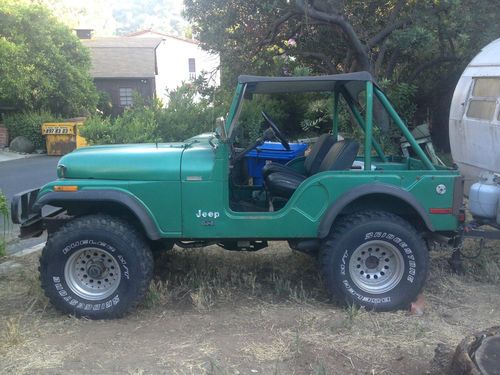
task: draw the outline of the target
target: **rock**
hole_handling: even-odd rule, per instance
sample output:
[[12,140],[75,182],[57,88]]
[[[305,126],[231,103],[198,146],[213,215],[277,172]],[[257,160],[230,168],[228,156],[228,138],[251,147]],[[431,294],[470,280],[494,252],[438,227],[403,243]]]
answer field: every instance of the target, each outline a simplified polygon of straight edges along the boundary
[[498,346],[500,346],[500,326],[496,326],[480,332],[475,333],[466,337],[456,348],[451,364],[447,373],[455,375],[495,375],[500,374],[500,358],[498,355]]
[[13,260],[9,260],[2,263],[0,263],[0,275],[6,274],[10,271],[14,269],[21,268],[22,266],[21,264]]
[[435,354],[430,364],[430,369],[428,372],[429,375],[441,375],[446,374],[450,366],[454,353],[453,349],[451,347],[441,343],[439,343],[435,349]]
[[425,303],[425,299],[423,293],[420,293],[415,301],[411,303],[410,310],[411,315],[422,316],[424,313]]
[[35,146],[34,145],[30,140],[23,136],[18,136],[11,141],[10,146],[10,151],[12,151],[20,153],[31,153],[35,150]]

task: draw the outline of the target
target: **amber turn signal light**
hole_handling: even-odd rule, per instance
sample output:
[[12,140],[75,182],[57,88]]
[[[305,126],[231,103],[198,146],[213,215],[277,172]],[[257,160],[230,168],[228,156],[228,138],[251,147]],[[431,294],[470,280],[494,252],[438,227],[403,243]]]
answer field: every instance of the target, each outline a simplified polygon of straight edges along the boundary
[[74,192],[78,190],[78,186],[70,185],[57,185],[53,187],[53,190],[57,192]]

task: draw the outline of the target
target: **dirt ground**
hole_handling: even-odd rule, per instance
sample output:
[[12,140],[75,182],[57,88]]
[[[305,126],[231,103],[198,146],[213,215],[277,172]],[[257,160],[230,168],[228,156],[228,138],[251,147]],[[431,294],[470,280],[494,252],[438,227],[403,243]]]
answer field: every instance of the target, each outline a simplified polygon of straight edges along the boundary
[[[432,251],[432,267],[425,291],[426,306],[424,316],[415,316],[403,311],[395,313],[374,313],[328,301],[313,258],[290,250],[285,243],[275,242],[268,249],[255,253],[235,253],[213,247],[188,251],[179,249],[163,254],[157,263],[155,279],[143,304],[125,318],[112,321],[90,321],[60,314],[48,303],[39,287],[37,271],[38,253],[21,258],[22,267],[0,274],[0,373],[11,374],[312,374],[423,374],[437,370],[429,365],[438,344],[441,352],[451,350],[469,333],[500,324],[500,251],[500,243],[490,242],[477,259],[465,261],[466,275],[458,276],[451,273],[447,261],[448,253],[444,248]],[[466,253],[472,255],[477,251],[478,242],[469,241]]]

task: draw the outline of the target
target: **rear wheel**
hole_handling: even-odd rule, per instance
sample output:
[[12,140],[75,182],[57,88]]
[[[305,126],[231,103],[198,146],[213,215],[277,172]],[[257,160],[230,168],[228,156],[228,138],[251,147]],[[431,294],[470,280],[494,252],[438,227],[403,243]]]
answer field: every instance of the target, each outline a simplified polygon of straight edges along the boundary
[[153,259],[146,241],[138,231],[123,220],[103,215],[94,215],[77,218],[66,224],[50,235],[40,259],[40,275],[42,287],[54,306],[64,312],[96,319],[116,318],[121,316],[134,307],[143,299],[152,276],[153,268]]
[[409,308],[424,285],[428,269],[428,251],[422,238],[410,224],[398,216],[383,211],[368,211],[350,215],[336,222],[331,234],[322,245],[320,255],[322,269],[328,290],[334,296],[350,304],[355,304],[381,311],[385,311]]

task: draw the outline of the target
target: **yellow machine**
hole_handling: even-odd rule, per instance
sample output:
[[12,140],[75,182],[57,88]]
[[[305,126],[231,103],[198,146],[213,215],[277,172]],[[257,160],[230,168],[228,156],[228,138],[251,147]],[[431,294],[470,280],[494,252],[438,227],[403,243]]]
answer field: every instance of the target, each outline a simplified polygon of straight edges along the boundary
[[42,135],[46,136],[47,155],[64,155],[72,151],[76,148],[87,146],[86,139],[80,135],[80,127],[83,126],[83,120],[79,119],[76,121],[72,121],[53,123],[44,123],[42,126]]

